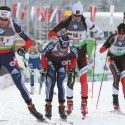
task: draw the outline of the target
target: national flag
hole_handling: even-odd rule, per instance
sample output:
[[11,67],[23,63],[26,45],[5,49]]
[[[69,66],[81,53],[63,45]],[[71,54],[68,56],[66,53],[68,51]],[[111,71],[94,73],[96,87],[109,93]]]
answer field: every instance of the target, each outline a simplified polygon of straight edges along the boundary
[[20,9],[21,3],[13,3],[12,6],[12,17],[15,18],[19,18],[20,16],[19,17],[20,13]]

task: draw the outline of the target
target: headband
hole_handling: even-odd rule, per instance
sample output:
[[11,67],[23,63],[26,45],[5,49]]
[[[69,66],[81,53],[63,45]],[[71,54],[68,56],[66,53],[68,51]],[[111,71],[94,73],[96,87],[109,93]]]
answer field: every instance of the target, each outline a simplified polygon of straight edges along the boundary
[[6,10],[0,10],[0,17],[6,18],[10,18],[11,16],[11,12]]

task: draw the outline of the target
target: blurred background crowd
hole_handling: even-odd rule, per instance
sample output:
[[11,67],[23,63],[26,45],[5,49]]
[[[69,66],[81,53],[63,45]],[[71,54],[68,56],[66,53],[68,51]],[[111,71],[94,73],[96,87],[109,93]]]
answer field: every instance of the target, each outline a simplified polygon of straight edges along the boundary
[[[106,22],[110,22],[105,20],[102,17],[103,14],[105,19],[105,17],[106,17],[104,12],[110,12],[110,15],[116,16],[117,19],[117,14],[115,14],[113,15],[113,12],[124,12],[124,8],[125,4],[124,0],[81,0],[82,1],[78,0],[0,0],[0,5],[4,5],[5,4],[12,8],[13,18],[15,18],[16,19],[18,23],[22,25],[24,29],[30,36],[36,40],[46,40],[47,38],[47,34],[46,34],[50,29],[61,21],[64,16],[65,11],[70,10],[73,4],[79,1],[82,3],[84,8],[83,8],[85,13],[89,13],[90,14],[86,15],[90,17],[92,14],[90,13],[94,13],[95,23],[99,23],[98,25],[101,27],[107,27],[103,24]],[[100,16],[98,20],[98,12],[102,12],[101,16]],[[122,20],[115,21],[115,18],[114,21],[114,22],[119,22],[115,24],[116,25]],[[107,29],[104,29],[104,31],[107,31]],[[108,26],[109,28],[109,24],[107,24]],[[114,25],[113,26],[110,27],[114,27]],[[100,23],[101,21],[101,25]]]

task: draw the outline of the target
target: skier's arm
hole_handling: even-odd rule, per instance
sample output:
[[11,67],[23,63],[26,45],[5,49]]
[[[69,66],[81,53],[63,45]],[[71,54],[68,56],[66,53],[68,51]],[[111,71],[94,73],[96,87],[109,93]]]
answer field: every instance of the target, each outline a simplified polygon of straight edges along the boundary
[[99,38],[103,38],[104,36],[104,32],[95,25],[89,18],[85,18],[85,21],[87,26],[91,31],[95,33],[95,37]]
[[44,48],[43,53],[44,55],[48,56],[51,52],[51,50],[55,47],[55,43],[51,42]]
[[113,34],[109,36],[109,37],[100,49],[99,52],[100,50],[100,54],[101,53],[105,52],[108,48],[110,48],[114,41],[114,37],[116,36],[116,33]]
[[48,66],[47,57],[43,54],[41,58],[41,65],[42,69],[47,69]]
[[55,43],[51,42],[44,48],[43,53],[41,58],[41,62],[42,72],[45,76],[47,74],[48,62],[47,58],[48,56],[51,52],[55,45]]
[[20,27],[17,23],[13,22],[16,33],[18,33],[20,37],[24,40],[25,40],[25,45],[23,47],[26,49],[30,48],[32,46],[33,42],[24,32],[21,27],[21,25]]
[[48,33],[48,37],[50,38],[55,37],[57,37],[57,33],[62,29],[66,27],[66,20],[68,19],[65,19],[63,20],[57,25]]
[[70,62],[69,69],[73,71],[75,70],[77,62],[78,54],[78,52],[76,48],[72,46],[71,49],[71,51],[70,56],[71,54],[70,58]]
[[67,68],[70,70],[75,71],[77,62],[77,58],[71,58],[69,67]]
[[70,48],[70,52],[71,58],[78,58],[78,52],[76,48],[77,47],[71,46]]

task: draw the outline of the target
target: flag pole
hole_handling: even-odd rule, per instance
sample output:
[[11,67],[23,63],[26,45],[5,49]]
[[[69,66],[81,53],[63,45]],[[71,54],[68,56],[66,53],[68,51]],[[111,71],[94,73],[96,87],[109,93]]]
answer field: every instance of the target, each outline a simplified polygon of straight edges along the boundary
[[29,4],[28,6],[29,1],[27,0],[26,1],[27,12],[27,16],[26,25],[26,30],[28,35],[29,33],[29,14],[28,12],[29,8]]
[[48,24],[49,26],[48,21],[49,23],[48,18],[48,4],[49,6],[48,2],[50,1],[47,0],[46,3],[47,1],[46,5],[47,13],[46,23],[47,27],[45,28],[47,28],[46,33],[46,37],[48,42],[48,26],[49,28]]
[[4,1],[5,3],[5,7],[7,5],[6,0]]

